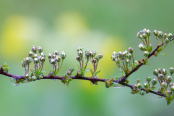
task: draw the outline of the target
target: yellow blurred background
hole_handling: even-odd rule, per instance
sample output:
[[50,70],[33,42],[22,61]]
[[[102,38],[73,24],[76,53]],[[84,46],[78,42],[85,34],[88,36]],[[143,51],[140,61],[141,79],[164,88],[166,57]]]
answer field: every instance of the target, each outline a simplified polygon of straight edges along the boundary
[[[10,68],[10,73],[20,75],[24,75],[24,70],[21,66],[21,62],[27,55],[33,45],[42,47],[46,55],[56,50],[60,52],[64,50],[67,56],[59,75],[63,76],[71,65],[77,70],[76,52],[77,46],[81,46],[85,49],[94,50],[98,53],[103,53],[103,58],[99,63],[98,69],[102,71],[98,75],[99,78],[105,78],[109,79],[121,76],[121,74],[115,64],[111,60],[110,58],[113,51],[123,51],[129,47],[133,47],[135,59],[139,60],[143,58],[143,53],[139,50],[138,45],[141,41],[136,37],[136,33],[140,30],[147,28],[152,31],[155,29],[170,33],[168,32],[174,33],[173,29],[174,25],[173,21],[174,19],[173,7],[174,1],[170,0],[163,1],[155,0],[130,0],[60,0],[29,0],[0,0],[0,64],[2,65],[6,62]],[[156,95],[150,94],[143,96],[130,94],[131,89],[126,87],[122,89],[116,88],[112,88],[106,89],[104,83],[99,83],[99,86],[92,85],[87,81],[73,80],[68,87],[64,85],[58,80],[44,80],[23,84],[16,86],[12,85],[9,78],[4,76],[0,75],[0,116],[58,116],[112,116],[116,115],[137,116],[154,116],[173,115],[173,111],[174,103],[168,106],[164,98],[160,99]],[[150,66],[143,66],[136,72],[129,77],[130,81],[130,84],[134,85],[137,78],[141,79],[141,83],[145,82],[145,78],[148,76],[155,78],[151,72],[156,68],[164,68],[169,69],[172,65],[174,68],[173,42],[171,42],[163,52],[168,54],[164,56],[153,57],[149,60]],[[44,66],[46,70],[45,76],[52,70],[52,68],[47,59]],[[152,35],[150,40],[155,49],[157,43],[155,37]],[[89,72],[85,76],[91,76]],[[88,68],[92,66],[90,64]]]

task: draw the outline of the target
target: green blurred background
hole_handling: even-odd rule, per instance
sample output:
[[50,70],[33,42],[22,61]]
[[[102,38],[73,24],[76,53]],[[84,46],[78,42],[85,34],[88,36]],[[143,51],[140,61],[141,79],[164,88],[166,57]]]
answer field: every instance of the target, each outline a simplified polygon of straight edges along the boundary
[[[8,0],[0,0],[0,64],[2,65],[6,62],[10,68],[10,73],[14,74],[23,75],[25,70],[21,67],[21,62],[27,55],[32,46],[33,45],[42,47],[46,55],[53,52],[54,50],[63,51],[68,55],[59,74],[60,75],[64,75],[67,69],[71,66],[75,67],[77,70],[76,51],[77,47],[81,45],[84,49],[95,50],[99,53],[103,53],[104,57],[100,62],[98,69],[102,70],[98,77],[101,78],[113,78],[116,76],[122,76],[115,64],[110,59],[111,55],[113,51],[122,51],[126,49],[130,46],[134,48],[134,55],[137,60],[144,58],[142,52],[138,49],[138,45],[141,41],[136,37],[136,33],[144,28],[148,28],[152,31],[155,29],[170,33],[168,32],[174,33],[173,26],[174,28],[174,17],[173,0],[89,0]],[[171,116],[174,112],[174,105],[173,101],[168,107],[165,98],[160,99],[157,95],[150,94],[143,96],[130,94],[131,89],[126,87],[121,89],[117,88],[112,88],[106,89],[104,83],[99,83],[98,86],[89,84],[91,82],[85,81],[73,80],[68,87],[64,85],[58,80],[43,80],[20,85],[16,86],[12,85],[9,78],[4,76],[0,75],[0,116],[70,116],[112,116],[116,115],[135,116]],[[142,67],[136,72],[130,76],[130,84],[134,84],[137,78],[141,79],[141,83],[145,82],[145,78],[148,76],[155,78],[151,72],[156,68],[164,68],[169,69],[170,65],[174,67],[173,56],[173,43],[172,41],[163,52],[168,54],[165,56],[152,57],[149,61],[151,65]],[[49,73],[51,69],[47,59],[44,67],[47,71],[45,75]],[[150,42],[154,45],[154,49],[157,44],[156,40],[152,34]],[[90,77],[90,74],[85,75]]]

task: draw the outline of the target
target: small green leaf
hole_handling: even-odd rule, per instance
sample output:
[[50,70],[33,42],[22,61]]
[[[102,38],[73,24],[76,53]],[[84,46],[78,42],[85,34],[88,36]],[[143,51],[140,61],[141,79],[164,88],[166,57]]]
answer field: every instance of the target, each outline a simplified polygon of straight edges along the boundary
[[168,54],[166,53],[160,53],[160,55],[164,56]]
[[152,90],[153,90],[157,87],[152,86],[151,89]]
[[69,78],[67,77],[69,76],[65,75],[65,79]]
[[102,71],[100,70],[96,72],[95,75],[96,75]]
[[7,64],[5,62],[5,64],[1,66],[3,70],[3,71],[8,72],[9,70],[9,68]]

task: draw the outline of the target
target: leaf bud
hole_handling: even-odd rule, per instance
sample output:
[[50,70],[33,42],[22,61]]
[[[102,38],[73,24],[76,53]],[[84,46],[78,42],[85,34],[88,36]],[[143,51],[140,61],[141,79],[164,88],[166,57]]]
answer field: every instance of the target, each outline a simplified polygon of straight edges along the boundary
[[166,69],[162,69],[161,72],[161,74],[166,75],[167,74],[167,70]]
[[45,57],[45,54],[42,52],[40,53],[41,57]]
[[60,62],[61,58],[60,56],[56,56],[56,58],[55,58],[57,62]]
[[91,57],[95,57],[96,53],[96,51],[92,51],[91,56]]
[[140,83],[137,84],[138,89],[141,89],[142,87]]
[[32,76],[32,80],[35,81],[37,80],[37,77],[36,76]]
[[150,36],[151,34],[151,32],[148,28],[146,31],[147,36]]
[[154,75],[158,76],[158,70],[156,68],[153,72]]
[[145,33],[143,33],[143,38],[146,39],[147,39],[147,34]]
[[169,83],[172,81],[172,77],[170,76],[168,76],[166,82]]
[[170,71],[171,76],[174,72],[174,68],[172,67],[170,67],[169,69]]
[[66,56],[65,52],[63,51],[62,50],[61,55],[62,60],[64,60]]
[[168,36],[169,39],[172,39],[172,33],[169,33]]
[[159,38],[163,38],[163,32],[162,31],[158,31],[158,36]]
[[59,55],[59,52],[55,50],[53,53],[53,54],[58,55]]
[[83,51],[79,51],[77,52],[78,56],[82,57],[83,55]]
[[146,90],[149,86],[147,83],[144,83],[144,87]]
[[153,33],[156,37],[158,35],[158,31],[156,30],[154,30]]
[[77,50],[77,52],[82,51],[83,51],[83,48],[82,47],[78,47]]
[[148,51],[144,51],[144,56],[147,57],[149,56],[149,52]]
[[167,33],[164,33],[164,39],[168,37]]
[[27,78],[28,80],[29,76],[28,73],[27,75],[26,73],[25,78]]
[[67,71],[66,73],[68,76],[72,74],[72,72],[71,71]]
[[40,61],[43,63],[45,62],[45,57],[41,57]]
[[134,80],[138,83],[140,83],[141,80],[139,79]]
[[152,80],[152,85],[154,86],[157,82],[157,80],[155,79]]
[[36,54],[33,55],[34,58],[38,58],[38,55]]
[[167,83],[166,82],[162,82],[161,85],[162,88],[166,88],[167,87]]
[[50,52],[48,55],[48,59],[51,59],[52,56]]
[[146,48],[145,47],[141,42],[139,45],[139,47],[141,51],[145,51]]
[[95,58],[98,62],[99,60],[99,56],[96,56]]
[[158,75],[158,79],[163,80],[164,79],[164,75],[163,74],[159,74],[161,75]]
[[39,62],[38,58],[34,58],[34,63],[38,64],[37,63]]
[[166,45],[167,44],[171,41],[167,38],[165,40]]
[[141,96],[145,95],[145,91],[141,91],[140,94]]
[[113,61],[115,61],[115,58],[112,54],[111,59]]
[[174,86],[174,83],[172,82],[168,85],[170,86]]
[[132,54],[129,53],[126,55],[128,59],[131,59],[132,58]]
[[39,46],[37,50],[40,54],[43,50],[43,49]]
[[137,84],[134,84],[134,88],[137,89],[138,88]]
[[92,59],[92,63],[96,63],[98,61],[96,59]]
[[33,56],[33,52],[31,51],[29,51],[28,56],[31,57]]
[[55,59],[51,59],[50,63],[53,65],[57,64],[56,63],[56,60]]
[[148,83],[151,81],[151,77],[147,77],[146,80]]
[[130,47],[128,49],[128,53],[129,51],[132,55],[133,52],[133,48],[131,47]]
[[33,44],[32,51],[33,52],[36,54],[37,49]]
[[174,91],[174,86],[171,86],[170,90],[173,91]]
[[157,72],[161,74],[162,73],[162,69],[160,68],[156,69],[159,71]]
[[81,59],[78,55],[76,58],[77,61],[81,61]]
[[88,50],[85,51],[85,56],[88,57],[90,56],[90,51]]
[[103,58],[103,54],[101,53],[99,53],[98,57],[99,55],[99,59]]

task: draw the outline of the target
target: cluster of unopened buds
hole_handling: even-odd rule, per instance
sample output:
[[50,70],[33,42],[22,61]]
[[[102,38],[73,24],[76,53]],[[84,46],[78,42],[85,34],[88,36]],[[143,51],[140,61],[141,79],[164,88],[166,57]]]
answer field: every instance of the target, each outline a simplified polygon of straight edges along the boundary
[[133,48],[129,47],[127,51],[126,49],[124,52],[119,51],[121,52],[116,52],[114,51],[111,57],[111,60],[115,62],[119,69],[122,73],[122,77],[123,76],[129,73],[134,67],[138,65],[137,63],[139,62],[135,61],[134,62],[133,52]]
[[[45,71],[43,68],[46,56],[45,55],[43,52],[43,50],[40,46],[37,48],[33,45],[32,49],[30,52],[29,50],[28,57],[24,58],[24,60],[22,62],[22,67],[26,68],[25,69],[24,75],[28,82],[30,81],[34,81],[40,78],[43,78],[43,74]],[[34,67],[35,68],[31,69],[31,75],[29,75],[29,66],[31,62],[34,62]]]
[[[89,61],[91,61],[93,66],[93,69],[90,69],[90,71],[92,75],[92,77],[96,78],[96,75],[101,71],[97,71],[97,68],[99,60],[104,56],[102,55],[104,54],[100,53],[97,55],[96,56],[96,51],[94,51],[86,50],[84,54],[83,49],[82,47],[78,47],[77,49],[77,53],[78,57],[77,55],[76,59],[79,63],[77,72],[79,76],[80,75],[84,76],[84,73],[89,71],[89,69],[87,69],[87,65]],[[86,61],[85,66],[84,63],[84,58]],[[84,57],[85,54],[85,59]]]
[[[159,90],[158,88],[158,92],[164,95],[166,95],[167,104],[171,104],[169,103],[173,100],[174,96],[174,83],[170,81],[172,81],[172,75],[174,72],[174,68],[172,67],[169,68],[170,75],[168,77],[167,75],[167,71],[168,70],[164,69],[159,68],[154,70],[153,73],[157,78],[158,79],[157,80],[156,81],[155,77],[152,81],[151,77],[147,77],[146,79],[147,83],[144,83],[143,87],[140,83],[140,79],[137,79],[136,82],[138,83],[134,84],[134,90],[131,91],[132,94],[139,93],[141,95],[145,95],[145,93],[149,93],[150,90],[154,90],[156,88],[155,86],[157,83],[157,81],[158,80],[158,81],[160,85]],[[145,91],[142,90],[144,89]]]
[[66,55],[64,51],[63,50],[60,54],[58,51],[54,51],[52,55],[50,52],[48,56],[49,62],[52,66],[53,70],[53,72],[51,74],[54,76],[56,76],[60,70],[62,66],[63,62],[66,57]]

